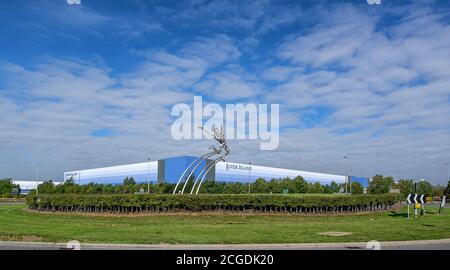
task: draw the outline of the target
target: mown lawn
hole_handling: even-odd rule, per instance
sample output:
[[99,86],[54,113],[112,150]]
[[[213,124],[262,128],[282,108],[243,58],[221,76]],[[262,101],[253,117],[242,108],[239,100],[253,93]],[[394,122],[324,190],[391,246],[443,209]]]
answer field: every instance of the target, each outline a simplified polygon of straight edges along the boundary
[[[10,205],[0,204],[0,240],[59,241],[77,240],[81,242],[112,243],[183,243],[187,244],[238,243],[300,243],[323,242],[346,242],[375,240],[383,241],[432,239],[450,238],[450,209],[446,208],[444,214],[437,214],[437,208],[427,207],[427,213],[424,217],[407,219],[405,210],[389,212],[351,215],[325,216],[310,216],[290,214],[245,214],[241,215],[216,213],[202,214],[164,214],[141,216],[95,216],[82,214],[40,213],[25,211],[25,205]],[[352,232],[346,236],[328,236],[317,234],[329,231]]]

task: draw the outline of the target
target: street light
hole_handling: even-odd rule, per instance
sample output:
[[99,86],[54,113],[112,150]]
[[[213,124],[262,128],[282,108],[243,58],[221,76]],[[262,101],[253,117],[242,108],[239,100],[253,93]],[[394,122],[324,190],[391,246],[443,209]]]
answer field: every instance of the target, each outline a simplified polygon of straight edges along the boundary
[[148,181],[148,186],[147,193],[150,194],[150,178],[151,176],[150,169],[151,171],[150,166],[150,158],[146,159],[148,160],[148,174],[149,172]]
[[450,164],[447,162],[443,165],[447,166],[447,180],[445,181],[450,181],[450,165],[449,167]]
[[248,172],[249,170],[248,177],[248,194],[250,194],[250,175],[251,169],[250,168],[251,164],[249,161],[249,165]]
[[36,168],[36,185],[37,183],[36,190],[36,195],[38,195],[39,178],[39,163],[37,163],[35,164]]
[[[350,194],[352,194],[352,183],[350,179],[350,176],[348,176],[349,178],[348,177],[349,181]],[[350,174],[352,174],[352,169],[349,169]]]
[[345,175],[346,179],[345,184],[345,192],[347,195],[348,191],[347,187],[348,183],[348,179],[347,166],[347,155],[344,156],[345,162]]

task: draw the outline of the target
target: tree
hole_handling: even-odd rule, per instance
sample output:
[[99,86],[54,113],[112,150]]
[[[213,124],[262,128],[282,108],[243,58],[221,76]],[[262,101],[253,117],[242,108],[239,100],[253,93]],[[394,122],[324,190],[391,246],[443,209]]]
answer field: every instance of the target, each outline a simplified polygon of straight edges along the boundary
[[320,182],[317,182],[313,183],[308,183],[308,193],[324,193],[324,189],[322,185],[321,186]]
[[412,179],[402,179],[398,181],[398,188],[400,189],[400,193],[405,197],[409,195],[408,194],[414,193],[414,184]]
[[281,180],[280,183],[281,192],[285,192],[284,191],[286,188],[288,191],[288,193],[296,193],[294,192],[294,188],[293,181],[288,177]]
[[429,182],[425,181],[420,181],[418,184],[418,192],[419,194],[432,195],[433,189],[433,187]]
[[128,186],[132,186],[136,185],[136,183],[133,177],[126,177],[123,182],[123,185]]
[[332,193],[338,193],[339,191],[339,186],[336,182],[332,181],[330,184],[330,189]]
[[303,177],[299,176],[298,176],[293,179],[293,193],[306,193],[308,190],[308,184],[304,179]]
[[[216,186],[215,181],[211,180],[205,180],[202,184],[199,193],[203,193],[214,194],[216,193]],[[195,189],[194,193],[196,191]]]
[[448,196],[450,196],[450,180],[449,180],[446,188],[445,189],[444,193]]
[[268,181],[269,187],[270,192],[275,193],[282,193],[282,189],[280,183],[281,182],[277,179],[271,179],[269,183]]
[[71,177],[70,179],[66,180],[63,184],[55,186],[55,193],[60,194],[66,193],[69,194],[78,194],[82,193],[82,186],[75,183],[74,179]]
[[368,188],[369,193],[373,194],[377,194],[388,193],[390,188],[394,186],[394,181],[392,177],[384,177],[381,175],[375,175],[369,185],[369,190]]
[[358,182],[351,182],[352,194],[363,194],[363,186]]
[[11,197],[12,195],[12,190],[15,188],[19,188],[19,185],[17,185],[13,184],[12,179],[8,178],[10,179],[0,179],[0,197]]
[[126,193],[133,193],[136,186],[136,183],[133,177],[126,177],[123,182],[122,187],[123,185],[123,192]]
[[266,180],[262,178],[258,178],[252,185],[251,187],[252,191],[252,193],[257,193],[266,194],[270,192],[269,187],[269,186]]
[[47,181],[43,182],[43,183],[38,185],[38,187],[39,193],[44,194],[51,194],[55,193],[55,186],[51,179]]
[[440,185],[435,185],[437,186],[433,186],[432,196],[435,196],[442,197],[442,195],[443,195],[445,191],[445,187]]

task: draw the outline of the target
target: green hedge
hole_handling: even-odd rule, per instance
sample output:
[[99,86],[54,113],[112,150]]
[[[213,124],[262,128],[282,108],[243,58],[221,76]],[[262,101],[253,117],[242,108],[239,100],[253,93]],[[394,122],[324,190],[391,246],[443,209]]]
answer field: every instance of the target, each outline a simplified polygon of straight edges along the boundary
[[401,200],[398,194],[364,195],[329,195],[325,196],[317,195],[312,196],[304,195],[300,196],[282,195],[210,195],[207,194],[197,195],[146,194],[142,195],[66,195],[31,195],[27,197],[27,203],[30,209],[45,211],[86,212],[107,212],[118,213],[151,212],[196,211],[249,211],[311,213],[372,211],[391,209]]

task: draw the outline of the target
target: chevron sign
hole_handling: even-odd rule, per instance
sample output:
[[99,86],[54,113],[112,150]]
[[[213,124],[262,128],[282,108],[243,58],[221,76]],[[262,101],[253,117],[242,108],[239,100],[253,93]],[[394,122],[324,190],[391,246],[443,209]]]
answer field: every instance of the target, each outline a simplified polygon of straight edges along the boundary
[[424,198],[425,195],[423,194],[408,194],[407,199],[407,203],[410,204],[416,204],[418,203],[423,204],[425,203]]

